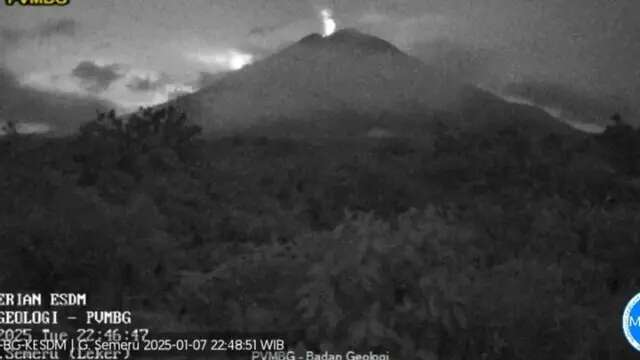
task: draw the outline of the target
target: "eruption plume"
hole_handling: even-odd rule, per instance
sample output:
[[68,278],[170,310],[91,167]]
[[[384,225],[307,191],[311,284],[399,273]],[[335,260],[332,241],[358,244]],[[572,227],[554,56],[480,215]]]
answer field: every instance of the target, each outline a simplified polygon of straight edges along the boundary
[[336,31],[337,25],[335,20],[333,19],[331,11],[327,9],[323,9],[321,12],[321,16],[323,21],[323,37],[327,37],[331,35]]

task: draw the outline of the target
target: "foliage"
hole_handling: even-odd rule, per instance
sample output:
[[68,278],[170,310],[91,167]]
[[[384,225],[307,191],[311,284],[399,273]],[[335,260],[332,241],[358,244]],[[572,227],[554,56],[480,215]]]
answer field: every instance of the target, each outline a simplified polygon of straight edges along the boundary
[[606,154],[613,165],[617,167],[622,173],[634,176],[640,175],[640,144],[638,141],[640,138],[640,131],[631,127],[629,124],[622,123],[620,119],[613,116],[617,120],[615,124],[606,128],[606,131],[597,138],[604,149]]
[[[114,111],[99,114],[97,119],[81,128],[76,145],[79,150],[76,159],[83,167],[82,175],[80,182],[85,185],[95,185],[106,172],[117,171],[139,180],[146,172],[157,170],[172,170],[180,167],[194,143],[195,137],[201,130],[199,126],[187,124],[186,114],[180,114],[176,108],[171,106],[161,109],[141,109],[124,121],[116,116]],[[115,179],[108,179],[108,182],[119,181]]]
[[22,137],[0,139],[0,219],[1,285],[6,289],[87,291],[91,299],[112,307],[130,306],[152,324],[171,324],[171,328],[277,332],[286,335],[291,347],[340,351],[350,348],[388,352],[405,359],[627,359],[633,354],[620,338],[618,319],[624,303],[640,285],[638,258],[640,186],[634,168],[636,130],[614,128],[601,135],[529,134],[514,126],[491,132],[464,132],[441,125],[430,142],[420,138],[323,140],[238,137],[197,140],[197,132],[176,109],[144,110],[123,121],[112,113],[102,115],[73,138],[53,139]]

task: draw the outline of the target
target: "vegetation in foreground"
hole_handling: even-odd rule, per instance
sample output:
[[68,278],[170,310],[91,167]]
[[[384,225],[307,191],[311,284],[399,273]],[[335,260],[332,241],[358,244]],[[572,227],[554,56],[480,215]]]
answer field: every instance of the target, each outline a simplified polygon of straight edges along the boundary
[[625,302],[640,289],[639,132],[620,123],[599,136],[529,135],[512,126],[492,133],[465,133],[442,126],[431,143],[415,139],[280,139],[238,136],[204,141],[182,115],[172,109],[143,110],[124,123],[112,113],[102,115],[72,138],[44,139],[11,134],[0,141],[0,284],[3,289],[88,292],[93,305],[136,309],[137,323],[159,330],[270,331],[288,335],[290,347],[335,351],[354,349],[387,351],[402,359],[623,359],[633,356],[620,331],[620,318]]

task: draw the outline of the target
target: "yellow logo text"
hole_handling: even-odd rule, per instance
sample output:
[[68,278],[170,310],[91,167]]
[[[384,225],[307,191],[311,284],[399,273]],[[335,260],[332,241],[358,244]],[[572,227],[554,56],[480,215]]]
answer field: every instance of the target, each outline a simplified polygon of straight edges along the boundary
[[64,6],[69,4],[70,0],[5,0],[6,6],[12,6],[16,4],[23,6]]

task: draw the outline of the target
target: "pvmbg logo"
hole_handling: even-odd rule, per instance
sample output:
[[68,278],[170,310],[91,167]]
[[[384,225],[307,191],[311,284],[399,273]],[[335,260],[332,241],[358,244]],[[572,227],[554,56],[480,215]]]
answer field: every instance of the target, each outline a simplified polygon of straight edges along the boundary
[[623,327],[624,333],[626,337],[629,342],[636,350],[640,351],[640,293],[634,297],[630,300],[625,309],[623,316]]
[[19,5],[24,6],[64,6],[69,4],[70,0],[4,0],[7,6]]

